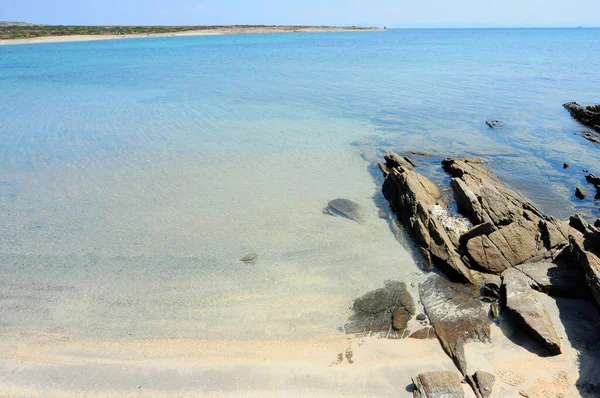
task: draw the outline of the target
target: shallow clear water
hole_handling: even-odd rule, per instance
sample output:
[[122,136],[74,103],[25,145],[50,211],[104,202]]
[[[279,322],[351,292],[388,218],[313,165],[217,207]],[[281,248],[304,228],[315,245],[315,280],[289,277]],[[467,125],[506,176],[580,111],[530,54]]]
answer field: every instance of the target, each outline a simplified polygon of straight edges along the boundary
[[[442,180],[438,158],[453,155],[484,156],[500,177],[529,196],[542,210],[563,218],[579,210],[590,217],[599,215],[599,204],[591,199],[581,202],[574,200],[574,185],[585,184],[582,168],[600,173],[600,148],[572,133],[583,129],[560,107],[565,101],[599,102],[600,29],[542,30],[408,30],[348,33],[316,33],[183,37],[0,47],[0,223],[4,226],[0,235],[0,333],[48,334],[71,338],[102,338],[303,339],[339,333],[355,297],[381,286],[386,279],[418,281],[423,277],[407,249],[397,241],[386,220],[378,218],[379,187],[370,163],[386,149],[428,152],[436,156],[420,160],[435,179]],[[364,225],[322,214],[326,202],[342,196],[361,203],[369,214]],[[251,251],[260,255],[254,264],[242,264],[238,259]],[[503,127],[491,131],[484,123],[486,119],[502,119]]]

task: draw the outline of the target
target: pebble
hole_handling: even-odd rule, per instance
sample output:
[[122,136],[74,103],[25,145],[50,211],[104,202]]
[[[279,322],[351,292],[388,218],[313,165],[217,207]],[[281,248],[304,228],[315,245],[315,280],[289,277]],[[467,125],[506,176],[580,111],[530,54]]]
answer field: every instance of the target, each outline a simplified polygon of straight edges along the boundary
[[256,260],[258,256],[256,253],[250,253],[240,259],[240,261],[245,262],[251,262]]

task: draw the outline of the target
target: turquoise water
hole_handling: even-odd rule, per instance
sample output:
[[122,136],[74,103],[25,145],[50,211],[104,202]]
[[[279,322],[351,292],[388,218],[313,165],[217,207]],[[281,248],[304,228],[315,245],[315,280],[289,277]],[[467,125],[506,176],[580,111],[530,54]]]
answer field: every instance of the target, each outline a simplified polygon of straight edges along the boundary
[[[303,338],[339,333],[353,298],[382,285],[385,279],[418,279],[422,277],[410,254],[378,214],[378,184],[369,165],[385,150],[429,152],[435,157],[419,159],[435,179],[444,179],[437,166],[440,158],[457,155],[484,156],[493,170],[550,214],[563,218],[577,211],[598,218],[600,205],[591,198],[581,202],[573,198],[576,184],[585,185],[583,168],[600,174],[600,148],[573,133],[583,129],[560,107],[564,102],[597,103],[600,84],[600,29],[493,30],[400,30],[348,33],[313,33],[156,38],[0,47],[0,224],[0,271],[5,277],[0,283],[0,333],[53,334],[76,338]],[[322,215],[323,205],[339,196],[354,199],[366,208],[370,218],[364,226]],[[249,266],[237,261],[248,252],[258,252],[259,261]],[[502,127],[490,131],[484,120],[501,119]]]

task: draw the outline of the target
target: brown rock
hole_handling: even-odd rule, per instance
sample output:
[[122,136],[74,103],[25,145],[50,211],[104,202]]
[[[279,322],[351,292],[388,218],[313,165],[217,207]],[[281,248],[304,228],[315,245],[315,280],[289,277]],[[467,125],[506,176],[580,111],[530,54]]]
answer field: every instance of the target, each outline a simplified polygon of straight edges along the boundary
[[420,329],[412,333],[408,338],[425,340],[428,339],[435,339],[436,337],[435,331],[433,327],[429,326],[422,329]]
[[577,186],[575,191],[575,195],[578,199],[582,200],[585,199],[586,195],[586,193],[584,189],[582,187],[578,186]]
[[538,243],[541,239],[541,235],[536,224],[522,218],[507,226],[490,234],[489,238],[511,265],[518,265],[530,259],[536,255],[539,247]]
[[[570,238],[575,253],[574,260],[578,262],[583,268],[585,272],[588,285],[596,301],[600,306],[600,257],[591,251],[592,247],[591,241],[578,232],[574,232]],[[593,249],[600,250],[599,246],[593,245]]]
[[560,340],[557,334],[552,321],[548,312],[535,291],[530,288],[530,281],[523,273],[516,269],[508,269],[502,275],[504,288],[506,296],[505,300],[506,306],[506,310],[519,328],[530,335],[532,338],[545,347],[553,354],[561,354],[561,349]]
[[504,257],[498,249],[486,235],[480,235],[468,241],[467,246],[467,251],[474,263],[480,270],[494,274],[500,274],[507,269],[511,267],[511,265]]
[[568,262],[562,262],[558,264],[546,262],[540,262],[536,263],[524,264],[515,267],[533,281],[532,287],[551,296],[557,297],[574,298],[586,298],[590,297],[586,282],[585,274],[582,268],[575,264]]
[[419,289],[422,303],[440,342],[445,351],[454,361],[461,373],[467,374],[467,365],[463,345],[470,341],[490,342],[490,322],[485,309],[479,299],[479,290],[473,286],[454,283],[435,275],[422,284]]
[[463,388],[461,383],[462,379],[459,375],[453,372],[440,371],[419,374],[417,377],[412,379],[415,386],[413,393],[414,398],[463,398],[465,397]]
[[592,105],[585,107],[580,105],[575,102],[570,102],[563,105],[570,113],[573,118],[574,118],[582,124],[587,127],[593,128],[598,132],[600,132],[600,105]]
[[474,381],[477,389],[482,398],[488,398],[491,396],[495,382],[495,376],[490,373],[482,371],[477,371],[473,376]]

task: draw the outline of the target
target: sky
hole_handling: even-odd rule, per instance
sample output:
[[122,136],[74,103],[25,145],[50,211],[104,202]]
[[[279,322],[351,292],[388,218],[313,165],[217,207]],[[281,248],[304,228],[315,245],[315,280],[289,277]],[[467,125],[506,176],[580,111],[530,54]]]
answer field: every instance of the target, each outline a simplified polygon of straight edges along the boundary
[[92,0],[0,0],[0,21],[22,21],[44,24],[87,25],[214,25],[247,24],[351,25],[401,27],[481,27],[600,26],[600,0],[345,0]]

